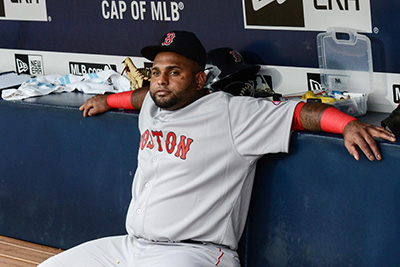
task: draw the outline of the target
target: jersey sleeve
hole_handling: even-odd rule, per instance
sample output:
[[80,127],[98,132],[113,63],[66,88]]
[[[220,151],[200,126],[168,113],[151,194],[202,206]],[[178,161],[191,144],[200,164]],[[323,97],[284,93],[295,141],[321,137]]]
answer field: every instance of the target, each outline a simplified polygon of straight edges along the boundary
[[283,102],[274,102],[262,99],[247,97],[231,97],[228,104],[229,110],[229,115],[232,137],[235,146],[239,154],[251,160],[268,153],[288,152],[291,130],[292,121],[294,112],[297,102],[293,101]]

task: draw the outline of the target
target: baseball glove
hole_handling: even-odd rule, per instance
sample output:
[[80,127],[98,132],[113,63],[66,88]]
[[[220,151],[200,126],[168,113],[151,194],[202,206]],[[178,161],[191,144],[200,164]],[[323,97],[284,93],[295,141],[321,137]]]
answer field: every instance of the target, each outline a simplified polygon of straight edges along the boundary
[[138,68],[133,64],[132,60],[128,57],[122,62],[126,65],[121,74],[122,76],[124,73],[125,72],[130,82],[131,89],[134,90],[141,88],[149,84],[151,76],[151,72],[150,68]]

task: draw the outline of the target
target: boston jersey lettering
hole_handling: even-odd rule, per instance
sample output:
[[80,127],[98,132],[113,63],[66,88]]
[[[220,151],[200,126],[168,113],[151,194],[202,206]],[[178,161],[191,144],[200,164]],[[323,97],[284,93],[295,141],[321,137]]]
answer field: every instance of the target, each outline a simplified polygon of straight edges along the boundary
[[184,135],[179,135],[173,132],[167,132],[159,131],[147,130],[142,133],[140,144],[140,149],[142,150],[147,149],[156,150],[160,152],[166,151],[169,154],[171,154],[183,160],[185,160],[190,149],[191,144],[193,143],[193,139],[189,138]]

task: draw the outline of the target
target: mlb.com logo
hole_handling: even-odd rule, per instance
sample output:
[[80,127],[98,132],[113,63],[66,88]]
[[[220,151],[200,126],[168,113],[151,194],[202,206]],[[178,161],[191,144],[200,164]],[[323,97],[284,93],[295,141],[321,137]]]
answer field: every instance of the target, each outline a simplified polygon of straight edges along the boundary
[[342,27],[353,28],[365,32],[372,32],[370,5],[370,0],[243,0],[243,11],[245,28],[250,29],[304,30],[324,31],[329,27]]

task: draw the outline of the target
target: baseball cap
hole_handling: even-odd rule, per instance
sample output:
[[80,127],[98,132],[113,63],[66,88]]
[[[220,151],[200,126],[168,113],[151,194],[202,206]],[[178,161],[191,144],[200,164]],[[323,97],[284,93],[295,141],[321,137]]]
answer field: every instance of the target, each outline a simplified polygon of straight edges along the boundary
[[219,69],[220,73],[216,82],[215,80],[215,86],[217,83],[221,83],[225,80],[230,81],[241,76],[246,77],[249,75],[252,75],[259,71],[260,67],[259,65],[254,65],[246,64],[241,54],[236,50],[232,48],[228,47],[222,47],[211,50],[207,53],[206,62],[207,68],[215,66]]
[[185,31],[172,31],[165,34],[160,40],[157,45],[153,45],[142,48],[141,53],[144,57],[154,62],[154,59],[159,52],[174,52],[184,56],[196,62],[204,69],[206,60],[206,51],[202,44],[195,34],[191,32]]

